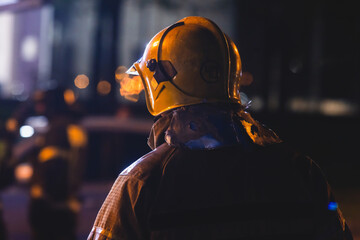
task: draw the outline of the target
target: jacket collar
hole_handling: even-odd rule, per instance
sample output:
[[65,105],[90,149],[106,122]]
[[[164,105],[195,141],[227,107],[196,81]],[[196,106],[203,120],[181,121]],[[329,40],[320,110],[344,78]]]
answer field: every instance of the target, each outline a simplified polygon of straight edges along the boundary
[[232,105],[208,104],[200,104],[191,106],[181,107],[165,113],[160,116],[153,125],[148,140],[148,144],[152,150],[166,142],[171,146],[183,147],[193,149],[213,149],[225,146],[236,145],[241,145],[246,151],[252,148],[256,145],[263,146],[281,142],[281,140],[272,130],[267,128],[257,121],[253,119],[249,113],[245,112],[243,108],[235,107]]

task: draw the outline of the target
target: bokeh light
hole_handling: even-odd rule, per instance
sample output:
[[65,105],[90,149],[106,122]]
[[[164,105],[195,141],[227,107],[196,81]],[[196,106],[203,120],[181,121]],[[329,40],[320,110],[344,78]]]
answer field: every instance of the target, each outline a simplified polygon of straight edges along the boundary
[[97,92],[101,95],[106,95],[110,93],[111,89],[111,84],[107,81],[103,80],[99,82],[97,86]]
[[72,124],[68,126],[67,131],[68,139],[71,146],[77,148],[85,146],[87,143],[87,136],[84,130],[80,127]]
[[338,208],[338,204],[335,202],[329,202],[328,206],[328,210],[332,211],[336,211]]
[[27,36],[23,41],[21,47],[21,55],[23,59],[24,60],[28,62],[34,61],[36,58],[38,54],[38,39],[34,36]]
[[21,127],[20,130],[20,136],[24,138],[28,138],[34,135],[34,128],[28,125],[25,125]]
[[64,95],[64,99],[67,104],[70,105],[74,104],[76,100],[76,97],[74,91],[70,89],[66,89],[68,90],[65,90]]
[[85,74],[81,74],[77,76],[74,81],[75,86],[80,89],[84,89],[84,88],[88,87],[89,83],[90,82],[88,77]]
[[28,182],[32,176],[33,174],[33,170],[32,166],[28,163],[22,163],[17,166],[15,170],[15,176],[17,180],[18,181],[22,183]]
[[43,191],[41,187],[42,186],[40,186],[36,184],[32,186],[30,190],[30,195],[31,193],[32,198],[38,198],[42,197],[43,193]]
[[18,123],[16,119],[12,118],[11,118],[7,120],[6,125],[6,130],[10,132],[14,132],[17,128],[18,127]]

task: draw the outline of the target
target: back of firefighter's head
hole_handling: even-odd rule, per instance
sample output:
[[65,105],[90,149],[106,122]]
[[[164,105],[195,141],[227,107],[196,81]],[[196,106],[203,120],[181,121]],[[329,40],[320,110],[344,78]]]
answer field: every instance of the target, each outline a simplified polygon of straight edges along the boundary
[[156,34],[148,44],[141,59],[134,63],[133,67],[128,72],[129,74],[138,75],[140,76],[144,85],[147,105],[149,112],[153,115],[158,115],[166,111],[179,107],[202,103],[213,103],[217,102],[241,104],[239,91],[242,79],[242,70],[240,56],[236,47],[232,40],[224,33],[220,29],[216,24],[208,19],[201,17],[186,17]]

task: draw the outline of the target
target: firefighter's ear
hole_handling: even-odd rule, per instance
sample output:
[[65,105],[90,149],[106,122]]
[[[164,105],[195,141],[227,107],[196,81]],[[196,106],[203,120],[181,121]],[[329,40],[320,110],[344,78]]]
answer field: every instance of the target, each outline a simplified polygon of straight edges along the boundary
[[241,84],[243,86],[248,86],[252,84],[253,80],[253,75],[249,72],[244,72],[242,73]]

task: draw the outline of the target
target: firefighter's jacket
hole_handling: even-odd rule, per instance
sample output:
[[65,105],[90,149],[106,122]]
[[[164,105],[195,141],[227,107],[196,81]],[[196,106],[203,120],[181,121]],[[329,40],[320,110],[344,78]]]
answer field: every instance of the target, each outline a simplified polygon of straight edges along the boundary
[[86,133],[80,126],[74,123],[75,122],[71,117],[60,115],[50,121],[50,126],[47,132],[39,136],[37,140],[38,146],[33,149],[33,153],[29,155],[34,169],[34,173],[31,180],[29,210],[29,218],[32,231],[32,239],[39,240],[46,239],[59,240],[65,239],[69,240],[76,239],[77,216],[80,210],[81,206],[79,195],[82,177],[82,171],[84,166],[81,155],[86,145],[87,138]]
[[[0,190],[2,190],[9,186],[9,185],[13,183],[14,179],[14,164],[12,160],[12,149],[13,139],[14,141],[12,134],[9,133],[2,124],[0,121]],[[1,198],[0,199],[0,239],[7,239],[7,235],[5,225],[3,219],[3,208]]]
[[329,187],[319,167],[309,158],[295,151],[279,139],[276,134],[253,119],[243,110],[236,111],[205,105],[177,109],[162,116],[153,126],[149,142],[154,149],[123,171],[118,177],[98,214],[88,240],[127,239],[302,239],[352,239],[351,234],[332,195]]
[[78,193],[82,177],[83,162],[80,155],[86,144],[86,134],[80,126],[76,125],[70,117],[60,116],[51,121],[49,130],[45,134],[38,136],[37,141],[38,145],[29,156],[34,169],[34,173],[31,182],[31,199],[51,202],[54,207],[65,205],[69,205],[68,207],[72,208],[72,200]]

